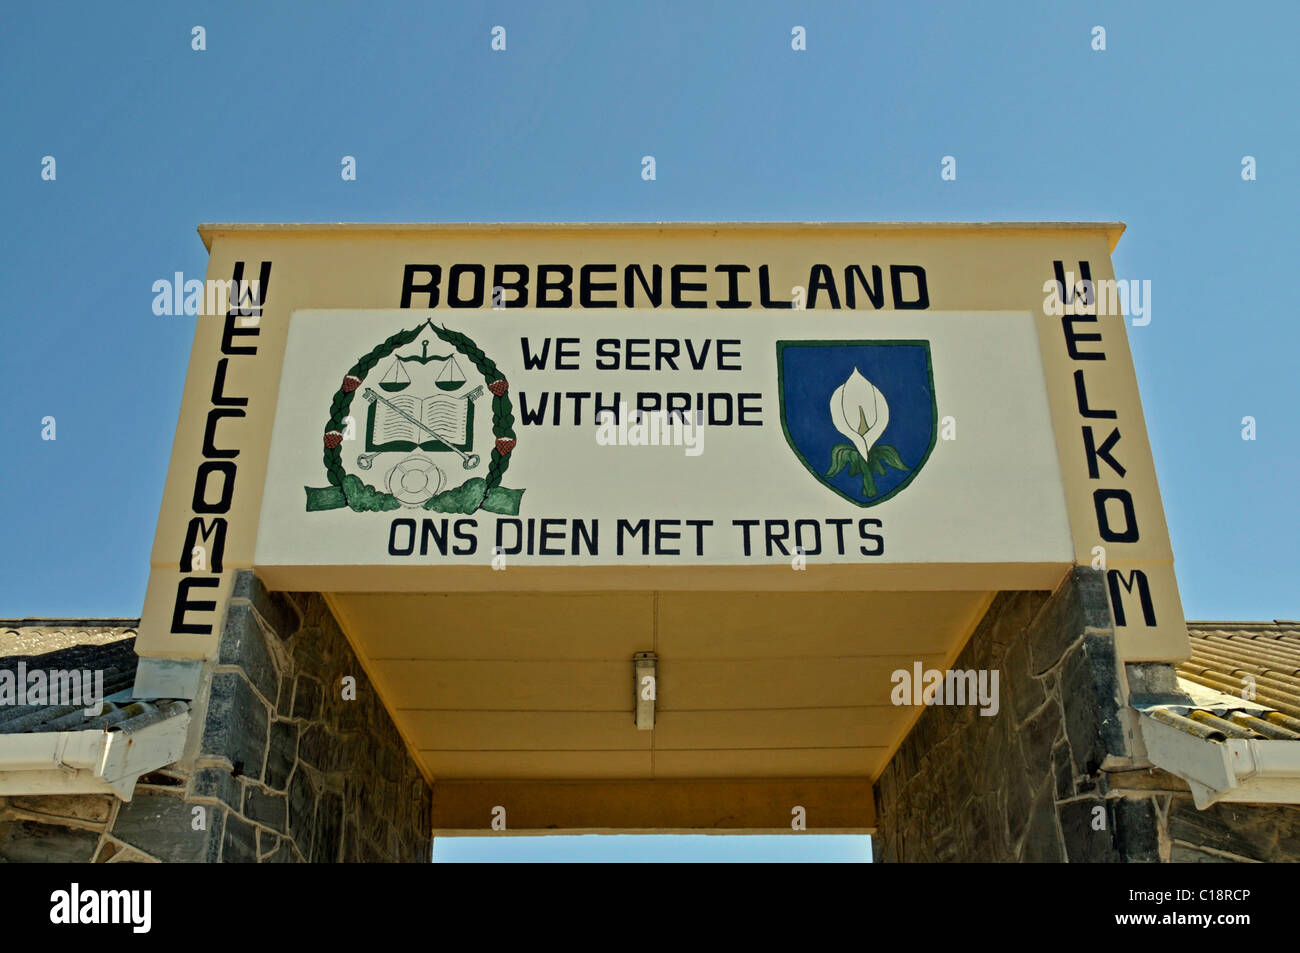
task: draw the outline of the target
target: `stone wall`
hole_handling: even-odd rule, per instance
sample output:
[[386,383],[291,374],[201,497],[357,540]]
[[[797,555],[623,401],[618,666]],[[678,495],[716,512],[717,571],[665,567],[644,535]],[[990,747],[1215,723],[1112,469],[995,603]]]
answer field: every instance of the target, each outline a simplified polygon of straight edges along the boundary
[[[99,796],[7,798],[0,801],[0,860],[240,862],[431,861],[431,792],[323,599],[317,594],[273,595],[245,570],[237,579],[216,662],[206,666],[194,713],[202,725],[181,763],[140,779],[130,803]],[[355,679],[355,697],[345,697],[345,676]]]
[[[1278,805],[1220,802],[1198,811],[1185,781],[1157,768],[1107,773],[1108,796],[1127,805],[1131,836],[1154,846],[1155,853],[1160,861],[1203,863],[1246,862],[1300,862],[1300,805],[1282,804]],[[1123,860],[1104,854],[1098,857],[1080,856],[1079,860]]]
[[1220,803],[1198,812],[1185,782],[1160,770],[1141,766],[1131,751],[1113,647],[1113,624],[1102,573],[1078,567],[1056,593],[1011,592],[998,594],[952,669],[999,670],[1000,708],[996,716],[981,716],[976,706],[927,706],[875,785],[878,831],[872,842],[877,862],[954,861],[1160,862],[1165,861],[1300,860],[1300,807]]
[[46,862],[53,863],[88,862],[95,859],[120,802],[111,795],[46,796],[14,796],[0,798],[0,862]]

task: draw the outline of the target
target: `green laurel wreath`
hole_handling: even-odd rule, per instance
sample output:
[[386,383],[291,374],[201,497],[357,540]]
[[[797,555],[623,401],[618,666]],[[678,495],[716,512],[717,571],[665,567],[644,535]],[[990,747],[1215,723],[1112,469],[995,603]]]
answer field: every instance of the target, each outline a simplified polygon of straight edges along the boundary
[[[479,509],[516,516],[523,490],[506,489],[500,485],[509,464],[509,456],[493,446],[486,478],[472,477],[460,486],[433,496],[422,505],[425,509],[440,512],[472,513]],[[391,494],[377,489],[344,470],[341,445],[325,448],[323,456],[329,487],[305,487],[308,511],[338,508],[345,505],[358,512],[398,510],[402,504]],[[494,362],[466,335],[434,326],[431,319],[411,329],[396,332],[357,361],[345,375],[363,380],[376,365],[399,348],[415,340],[426,325],[440,338],[450,344],[471,362],[488,383],[503,378]],[[512,403],[507,392],[492,397],[493,437],[516,440]],[[325,432],[342,430],[357,389],[346,391],[341,384],[333,397]]]
[[849,443],[841,443],[834,446],[831,453],[831,465],[825,476],[831,478],[837,475],[847,467],[850,476],[861,476],[864,496],[868,498],[876,496],[878,492],[872,475],[873,470],[879,477],[886,474],[886,466],[905,472],[909,469],[902,461],[896,449],[892,446],[878,444],[870,448],[865,461],[855,446]]

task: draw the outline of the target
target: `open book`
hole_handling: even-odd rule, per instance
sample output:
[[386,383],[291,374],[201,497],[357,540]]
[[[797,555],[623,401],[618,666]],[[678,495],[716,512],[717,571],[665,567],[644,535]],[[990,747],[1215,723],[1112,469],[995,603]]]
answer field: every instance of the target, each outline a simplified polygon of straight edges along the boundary
[[[468,451],[471,435],[473,406],[471,401],[439,395],[421,398],[404,394],[386,397],[392,407],[377,401],[371,404],[367,424],[367,450],[380,451],[409,451],[417,448],[428,451],[446,449],[449,444]],[[441,440],[416,425],[396,411],[394,407],[417,419],[437,433]]]

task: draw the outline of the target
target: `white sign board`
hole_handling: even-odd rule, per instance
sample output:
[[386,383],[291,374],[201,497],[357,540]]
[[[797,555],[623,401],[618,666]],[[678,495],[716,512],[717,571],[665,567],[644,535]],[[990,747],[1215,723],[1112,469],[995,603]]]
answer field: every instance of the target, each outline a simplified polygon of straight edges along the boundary
[[515,566],[786,564],[802,554],[811,563],[1071,563],[1073,551],[1034,318],[1028,313],[884,312],[840,315],[821,312],[611,312],[600,315],[512,309],[430,313],[416,310],[301,310],[291,315],[254,562],[260,566],[476,565],[503,558]]

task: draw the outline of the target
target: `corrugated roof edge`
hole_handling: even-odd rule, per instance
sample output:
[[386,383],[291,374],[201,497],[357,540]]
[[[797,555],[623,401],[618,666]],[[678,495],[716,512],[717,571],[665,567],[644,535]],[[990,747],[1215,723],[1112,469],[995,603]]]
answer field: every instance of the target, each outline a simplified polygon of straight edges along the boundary
[[1234,629],[1267,628],[1272,629],[1281,626],[1300,626],[1300,621],[1287,619],[1239,621],[1231,620],[1187,620],[1186,624],[1189,629],[1204,628],[1212,628],[1221,629],[1225,628]]
[[27,617],[20,619],[0,619],[0,628],[43,627],[71,626],[85,628],[92,627],[137,628],[141,618],[76,618],[54,617]]
[[725,229],[736,230],[774,230],[794,227],[822,231],[845,230],[905,231],[910,230],[959,231],[970,230],[1016,231],[1053,230],[1078,231],[1105,231],[1109,239],[1109,250],[1113,252],[1126,228],[1123,222],[830,222],[784,221],[773,222],[729,221],[712,222],[693,221],[689,222],[505,222],[377,223],[333,222],[305,223],[200,223],[197,230],[206,249],[211,252],[212,237],[223,232],[308,232],[313,231],[404,232],[472,230],[476,231],[579,230],[628,230],[652,228],[678,230]]

